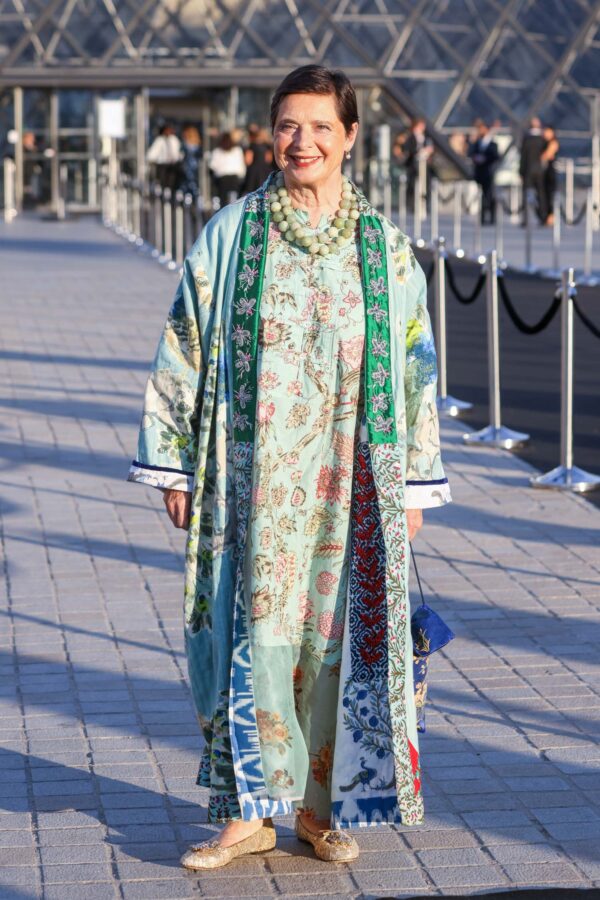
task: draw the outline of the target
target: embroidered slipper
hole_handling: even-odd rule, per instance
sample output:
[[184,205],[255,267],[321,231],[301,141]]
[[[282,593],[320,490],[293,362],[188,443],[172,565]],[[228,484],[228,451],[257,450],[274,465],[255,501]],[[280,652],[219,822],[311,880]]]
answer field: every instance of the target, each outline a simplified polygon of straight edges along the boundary
[[312,845],[316,856],[323,861],[346,862],[356,859],[359,855],[359,848],[355,839],[346,832],[339,830],[327,830],[321,831],[317,834],[311,832],[304,826],[299,816],[296,816],[295,825],[296,834],[299,839]]
[[181,856],[181,865],[187,869],[198,871],[208,869],[219,868],[225,866],[235,858],[244,855],[265,852],[273,849],[276,844],[276,833],[271,819],[265,819],[262,827],[248,837],[230,846],[223,847],[216,838],[191,847]]

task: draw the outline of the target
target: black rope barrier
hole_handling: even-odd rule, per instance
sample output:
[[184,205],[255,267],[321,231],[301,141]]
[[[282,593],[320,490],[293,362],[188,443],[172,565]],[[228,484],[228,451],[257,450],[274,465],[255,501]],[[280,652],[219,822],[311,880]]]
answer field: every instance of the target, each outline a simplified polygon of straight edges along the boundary
[[566,212],[562,204],[561,203],[560,209],[561,217],[563,222],[568,225],[577,225],[583,218],[585,214],[587,205],[588,204],[584,203],[579,211],[571,220],[567,219]]
[[595,337],[600,339],[600,330],[582,310],[579,305],[576,298],[573,298],[573,303],[574,309],[579,319],[585,326]]
[[521,202],[521,205],[515,209],[511,207],[503,197],[498,197],[497,201],[502,207],[505,213],[511,215],[515,214],[519,215],[523,212],[525,208],[525,204]]
[[532,335],[537,334],[544,330],[552,321],[561,305],[562,295],[560,289],[558,289],[550,306],[546,312],[539,321],[534,325],[527,323],[520,318],[509,296],[505,283],[504,278],[500,277],[498,280],[499,292],[507,312],[511,320],[517,329],[522,333]]
[[448,282],[453,293],[458,301],[465,305],[472,303],[476,300],[486,280],[486,275],[485,271],[482,271],[471,293],[466,295],[461,292],[458,287],[455,280],[454,274],[448,260],[446,260],[446,271]]

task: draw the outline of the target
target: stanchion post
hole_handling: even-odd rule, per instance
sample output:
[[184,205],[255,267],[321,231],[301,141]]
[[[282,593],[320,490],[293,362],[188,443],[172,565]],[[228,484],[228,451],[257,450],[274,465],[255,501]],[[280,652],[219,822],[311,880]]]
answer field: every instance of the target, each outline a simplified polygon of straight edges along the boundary
[[428,165],[427,158],[422,152],[418,154],[419,197],[420,201],[420,216],[422,222],[427,219],[427,167]]
[[529,189],[525,189],[523,193],[523,199],[525,222],[525,269],[528,271],[532,271],[532,217],[533,211],[530,202],[530,193]]
[[163,233],[162,202],[162,189],[160,185],[155,185],[153,193],[154,194],[153,211],[153,238],[154,248],[151,255],[156,258],[160,258],[162,253]]
[[58,187],[58,191],[56,209],[56,218],[59,220],[64,220],[66,216],[66,202],[68,179],[68,166],[64,163],[59,166]]
[[446,260],[445,237],[438,237],[435,242],[433,260],[434,269],[433,276],[434,288],[436,349],[438,366],[438,388],[437,407],[440,414],[454,417],[471,408],[472,404],[455,398],[447,393],[447,342],[446,319],[446,274],[445,270]]
[[522,445],[529,440],[529,435],[511,430],[501,425],[500,368],[498,299],[498,263],[496,250],[492,250],[487,256],[486,291],[488,360],[488,396],[490,424],[482,430],[463,435],[464,442],[468,444],[484,444],[510,450]]
[[583,273],[586,278],[591,276],[592,266],[593,227],[593,218],[594,214],[593,205],[593,193],[591,188],[586,191],[585,226],[584,253],[584,260]]
[[561,221],[560,196],[555,192],[553,199],[553,269],[558,273],[560,269],[560,253],[561,231]]
[[193,243],[192,218],[192,209],[194,201],[193,195],[187,192],[184,197],[184,257],[187,253],[189,248]]
[[5,223],[10,223],[17,216],[16,199],[16,166],[13,159],[6,157],[3,161],[4,210],[3,216]]
[[174,215],[175,225],[175,257],[173,261],[169,263],[169,268],[175,269],[183,266],[184,258],[184,224],[183,203],[184,199],[183,192],[177,191],[175,195],[175,211]]
[[407,232],[407,178],[405,174],[401,173],[399,178],[398,197],[398,219],[399,227],[403,232]]
[[565,161],[565,213],[566,223],[569,225],[573,224],[574,216],[574,158],[567,158]]
[[138,247],[139,246],[143,245],[141,217],[141,204],[142,200],[141,193],[142,188],[140,182],[135,181],[132,185],[132,230],[133,232],[132,239]]
[[172,210],[172,201],[171,203],[172,194],[170,188],[164,188],[163,193],[163,251],[158,260],[163,263],[170,263],[173,255]]
[[482,235],[482,226],[481,222],[482,208],[482,189],[480,185],[477,185],[477,201],[475,205],[474,218],[474,252],[477,257],[481,254],[482,244],[481,245]]
[[500,266],[504,260],[504,210],[503,203],[495,200],[495,238],[497,256]]
[[511,224],[517,224],[519,221],[519,209],[521,196],[524,196],[524,192],[520,192],[520,185],[512,183],[509,188],[509,195],[510,217]]
[[414,181],[413,190],[413,237],[415,241],[420,240],[422,236],[422,207],[421,192],[420,167],[417,176]]
[[439,183],[437,178],[432,178],[431,182],[430,211],[430,240],[432,245],[439,236]]
[[574,374],[573,370],[574,354],[574,299],[576,295],[576,287],[573,267],[563,271],[561,289],[562,300],[561,305],[561,464],[545,474],[531,478],[530,482],[533,487],[560,490],[583,493],[600,487],[600,477],[574,466],[573,449],[573,394]]
[[454,205],[453,214],[453,246],[455,251],[461,249],[462,231],[462,213],[463,191],[463,184],[461,181],[457,181],[455,185]]

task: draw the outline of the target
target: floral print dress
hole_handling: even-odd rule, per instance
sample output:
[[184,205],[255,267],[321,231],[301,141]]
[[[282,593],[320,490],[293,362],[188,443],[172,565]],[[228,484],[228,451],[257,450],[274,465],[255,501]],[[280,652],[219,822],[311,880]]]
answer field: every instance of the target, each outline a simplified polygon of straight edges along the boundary
[[364,336],[364,308],[356,244],[351,244],[334,256],[316,258],[288,243],[273,226],[269,238],[258,342],[258,403],[252,496],[245,561],[245,592],[250,604],[250,636],[254,666],[256,713],[265,781],[272,797],[292,799],[322,818],[330,815],[330,779],[335,739],[342,641],[348,580],[348,557],[353,461],[359,409]]

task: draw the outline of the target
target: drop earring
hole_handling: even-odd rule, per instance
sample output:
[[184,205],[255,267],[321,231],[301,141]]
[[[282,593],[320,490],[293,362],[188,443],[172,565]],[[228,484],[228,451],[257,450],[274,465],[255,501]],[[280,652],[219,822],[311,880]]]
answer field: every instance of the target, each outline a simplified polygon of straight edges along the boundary
[[346,160],[350,160],[351,158],[351,154],[350,150],[348,150],[345,152],[345,156]]

